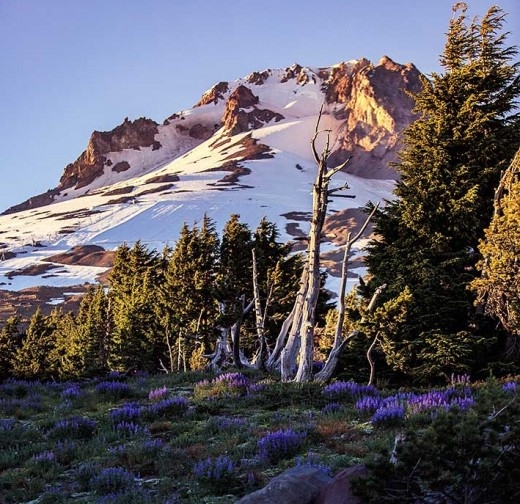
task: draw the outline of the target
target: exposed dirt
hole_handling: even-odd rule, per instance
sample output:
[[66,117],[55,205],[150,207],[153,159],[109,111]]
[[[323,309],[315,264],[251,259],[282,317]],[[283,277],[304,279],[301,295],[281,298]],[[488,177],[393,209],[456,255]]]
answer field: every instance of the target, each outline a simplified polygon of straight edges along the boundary
[[15,292],[12,291],[0,290],[0,328],[9,317],[17,315],[21,317],[22,322],[26,322],[34,313],[39,306],[43,314],[48,315],[56,305],[53,301],[62,299],[65,301],[57,305],[63,308],[64,312],[71,311],[77,311],[82,296],[87,286],[57,287],[40,286],[30,288]]
[[[61,306],[65,312],[72,310],[76,311],[83,295],[89,284],[82,285],[59,287],[41,286],[24,289],[20,291],[11,291],[3,290],[0,283],[0,328],[7,318],[16,314],[26,321],[39,307],[44,314],[49,314],[55,306]],[[115,251],[107,251],[99,246],[91,245],[73,247],[69,252],[52,256],[47,259],[47,264],[40,264],[12,272],[9,276],[24,275],[41,275],[49,271],[48,277],[59,271],[60,264],[65,265],[98,266],[112,268]],[[102,283],[108,273],[105,273],[98,278]]]
[[107,251],[102,247],[96,245],[74,246],[70,251],[61,254],[57,254],[46,259],[47,262],[57,263],[67,265],[95,266],[104,267],[112,267],[115,253],[114,251]]

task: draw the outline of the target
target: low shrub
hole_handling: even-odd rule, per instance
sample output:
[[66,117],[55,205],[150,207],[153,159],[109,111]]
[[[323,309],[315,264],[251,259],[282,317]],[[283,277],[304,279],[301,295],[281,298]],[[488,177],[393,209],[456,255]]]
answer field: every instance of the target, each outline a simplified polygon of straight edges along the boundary
[[307,434],[300,432],[296,432],[289,428],[290,429],[281,429],[275,432],[270,432],[257,441],[257,445],[259,457],[263,460],[271,462],[277,462],[283,459],[291,457],[298,453]]

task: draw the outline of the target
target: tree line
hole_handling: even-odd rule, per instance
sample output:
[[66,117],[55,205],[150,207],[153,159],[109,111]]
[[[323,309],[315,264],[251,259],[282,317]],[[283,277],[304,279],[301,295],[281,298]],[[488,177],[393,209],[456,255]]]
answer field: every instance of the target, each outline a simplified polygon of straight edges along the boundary
[[[212,367],[253,365],[281,372],[282,380],[308,381],[326,376],[312,365],[315,360],[333,362],[332,371],[354,379],[427,382],[449,379],[450,374],[501,375],[520,372],[520,118],[519,111],[520,79],[517,47],[507,46],[506,15],[498,6],[491,7],[482,18],[467,19],[465,3],[455,4],[440,62],[444,72],[422,77],[422,89],[414,95],[416,120],[404,131],[402,148],[394,166],[399,176],[392,199],[380,208],[371,204],[365,209],[373,218],[373,234],[364,257],[368,272],[357,290],[340,297],[337,310],[332,309],[318,264],[321,227],[330,193],[327,182],[341,167],[328,166],[329,147],[317,154],[314,144],[319,128],[311,142],[318,169],[314,190],[313,214],[307,257],[291,253],[290,245],[279,243],[277,226],[263,219],[254,233],[233,214],[219,239],[213,221],[205,215],[200,225],[184,226],[175,247],[157,254],[140,244],[119,247],[107,286],[90,287],[76,315],[55,310],[47,318],[37,311],[23,332],[16,317],[7,321],[0,334],[0,372],[2,376],[59,377],[90,376],[111,370],[126,371],[141,369],[171,371]],[[349,264],[347,247],[344,266]]]

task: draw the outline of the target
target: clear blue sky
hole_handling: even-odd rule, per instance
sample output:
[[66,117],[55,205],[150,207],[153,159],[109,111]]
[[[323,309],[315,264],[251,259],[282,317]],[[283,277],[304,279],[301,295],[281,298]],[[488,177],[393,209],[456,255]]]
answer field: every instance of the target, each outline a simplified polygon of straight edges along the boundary
[[[400,63],[413,62],[424,74],[439,71],[438,58],[443,49],[454,0],[55,0],[0,0],[0,211],[57,185],[65,166],[76,159],[84,149],[93,130],[105,131],[114,128],[126,117],[132,119],[145,116],[160,122],[173,113],[191,107],[215,82],[240,78],[256,70],[287,67],[296,62],[308,66],[327,66],[343,61],[365,57],[376,63],[384,54]],[[520,0],[468,0],[468,14],[482,16],[494,2],[508,13],[509,45],[520,45]]]

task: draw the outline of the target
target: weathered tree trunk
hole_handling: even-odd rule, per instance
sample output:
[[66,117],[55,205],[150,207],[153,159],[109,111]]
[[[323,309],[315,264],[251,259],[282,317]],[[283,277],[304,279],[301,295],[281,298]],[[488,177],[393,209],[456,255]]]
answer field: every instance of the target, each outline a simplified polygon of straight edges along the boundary
[[323,132],[318,129],[322,111],[320,111],[314,135],[311,141],[312,152],[318,168],[318,172],[313,187],[313,207],[307,254],[307,260],[304,268],[300,290],[296,299],[291,331],[285,347],[281,354],[281,373],[282,381],[287,381],[292,378],[295,365],[295,349],[299,346],[298,363],[295,381],[300,382],[306,382],[312,380],[312,363],[314,344],[315,311],[321,285],[320,270],[320,243],[330,195],[335,192],[348,188],[347,184],[335,189],[329,190],[328,186],[332,176],[341,170],[347,163],[349,159],[334,169],[328,169],[327,162],[331,152],[329,134],[320,156],[316,149],[316,142],[318,135]]
[[[257,369],[265,369],[266,356],[267,352],[267,347],[264,329],[264,316],[262,312],[259,287],[258,285],[256,255],[255,248],[252,249],[253,271],[253,280],[254,302],[255,311],[256,329],[259,344],[259,348],[258,352],[253,360],[253,366]],[[267,311],[267,307],[269,300],[266,300],[266,306],[265,310]]]
[[372,358],[372,352],[379,341],[378,339],[379,333],[380,332],[378,332],[375,337],[368,350],[366,355],[370,366],[370,374],[368,384],[369,386],[373,385],[374,380],[375,376],[375,364],[373,359]]
[[266,363],[266,369],[269,371],[273,371],[277,369],[280,365],[280,356],[284,346],[288,332],[294,316],[295,307],[294,306],[290,313],[283,322],[273,350],[269,356]]
[[345,315],[345,301],[346,287],[348,272],[348,260],[352,246],[363,234],[373,216],[379,207],[379,203],[377,203],[367,218],[357,234],[351,239],[351,233],[348,233],[343,260],[338,304],[338,318],[335,330],[335,336],[333,346],[328,356],[324,367],[315,375],[314,380],[320,382],[325,382],[330,379],[337,365],[340,356],[348,341],[357,335],[360,331],[354,330],[345,338],[343,338],[343,326]]
[[308,272],[306,265],[303,271],[299,292],[296,297],[295,305],[292,311],[293,315],[291,323],[291,327],[287,341],[281,353],[280,363],[281,375],[281,381],[286,382],[292,379],[297,369],[297,359],[300,343],[300,331],[303,305],[308,286],[307,282]]
[[239,369],[243,367],[242,365],[240,353],[240,334],[241,328],[244,312],[245,299],[245,295],[242,295],[239,300],[239,313],[237,321],[233,325],[231,329],[232,342],[233,356],[233,361],[235,366]]

